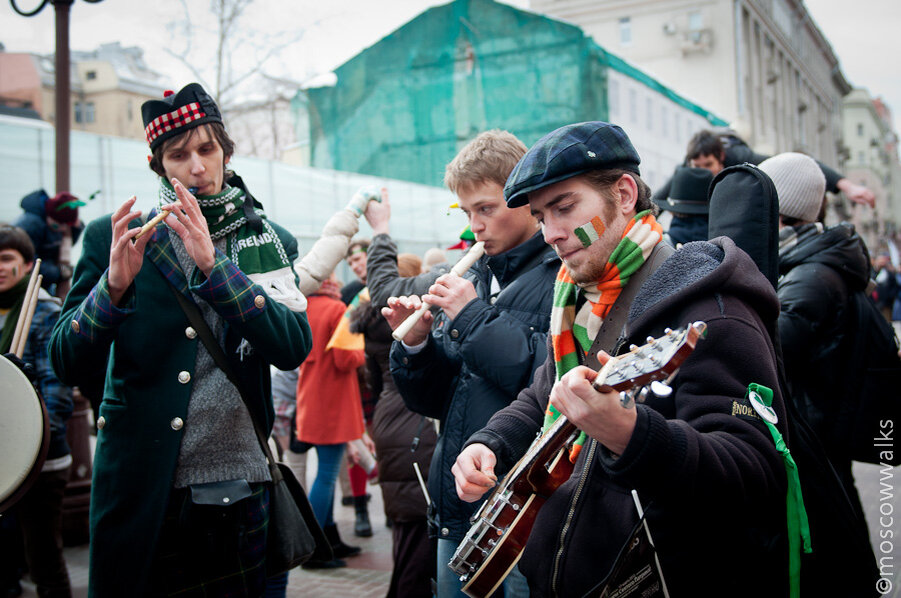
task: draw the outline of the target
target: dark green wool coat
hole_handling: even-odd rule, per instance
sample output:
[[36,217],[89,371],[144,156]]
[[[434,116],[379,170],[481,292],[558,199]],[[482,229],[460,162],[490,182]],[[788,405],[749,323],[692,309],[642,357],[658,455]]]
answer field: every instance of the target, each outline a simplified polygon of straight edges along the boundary
[[[180,270],[166,227],[157,227],[146,249],[144,264],[118,309],[112,306],[106,285],[112,234],[110,216],[93,221],[84,233],[82,254],[50,344],[51,361],[59,379],[72,386],[106,371],[94,465],[90,515],[91,535],[89,596],[139,596],[145,591],[154,550],[171,489],[191,392],[196,354],[200,343],[167,283],[167,278],[186,295],[197,293],[224,318],[226,329],[224,350],[248,394],[255,398],[250,415],[270,430],[273,419],[269,372],[270,364],[287,371],[298,366],[310,351],[311,334],[305,313],[293,312],[270,298],[220,253],[208,280],[196,269],[187,281]],[[297,243],[287,231],[273,224],[292,262],[297,256]],[[235,351],[243,337],[253,349],[241,359]]]

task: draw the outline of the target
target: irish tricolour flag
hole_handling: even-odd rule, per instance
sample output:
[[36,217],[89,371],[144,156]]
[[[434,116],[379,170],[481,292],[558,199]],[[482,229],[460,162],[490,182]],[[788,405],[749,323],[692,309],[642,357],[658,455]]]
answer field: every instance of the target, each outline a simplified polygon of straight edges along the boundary
[[594,216],[591,221],[574,230],[575,234],[579,239],[584,247],[586,248],[599,239],[599,237],[605,232],[605,227],[599,216]]

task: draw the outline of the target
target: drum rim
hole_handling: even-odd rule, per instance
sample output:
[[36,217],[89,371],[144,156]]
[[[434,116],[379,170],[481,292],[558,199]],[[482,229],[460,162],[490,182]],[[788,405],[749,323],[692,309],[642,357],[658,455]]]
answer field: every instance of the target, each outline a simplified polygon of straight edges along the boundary
[[[20,384],[19,388],[12,388],[13,392],[28,392],[34,399],[38,409],[40,440],[26,456],[31,462],[30,468],[22,474],[8,480],[0,480],[0,514],[13,505],[29,488],[39,473],[44,462],[49,448],[49,421],[44,404],[28,378],[15,364],[5,357],[0,356],[0,375],[9,375],[12,380],[17,380]],[[29,461],[23,459],[23,464]]]

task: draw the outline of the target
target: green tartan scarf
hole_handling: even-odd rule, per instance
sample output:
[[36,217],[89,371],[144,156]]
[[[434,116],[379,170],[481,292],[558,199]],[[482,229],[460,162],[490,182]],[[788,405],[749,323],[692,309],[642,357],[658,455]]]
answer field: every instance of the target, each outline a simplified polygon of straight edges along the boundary
[[[306,300],[298,288],[292,264],[278,235],[269,222],[263,210],[255,207],[254,212],[262,218],[262,231],[258,233],[249,226],[244,211],[244,190],[226,184],[222,192],[214,195],[196,197],[213,240],[226,238],[226,255],[237,267],[255,283],[261,286],[269,297],[284,304],[293,311],[306,311]],[[170,183],[165,177],[160,177],[160,206],[179,201]]]

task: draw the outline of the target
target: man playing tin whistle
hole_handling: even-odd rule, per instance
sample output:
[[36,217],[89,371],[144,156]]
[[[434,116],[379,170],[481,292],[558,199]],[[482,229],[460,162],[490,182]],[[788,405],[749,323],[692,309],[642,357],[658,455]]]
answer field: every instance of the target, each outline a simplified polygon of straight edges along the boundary
[[[434,320],[428,311],[401,342],[394,342],[391,354],[391,373],[409,409],[441,421],[441,432],[428,479],[430,495],[437,512],[438,558],[438,595],[443,598],[459,595],[460,579],[445,566],[468,528],[475,506],[458,500],[450,468],[467,438],[486,423],[493,413],[509,404],[531,379],[534,370],[546,357],[545,341],[552,298],[553,279],[560,263],[552,249],[544,243],[537,223],[526,206],[510,210],[503,200],[503,184],[526,148],[513,134],[498,130],[482,133],[463,148],[446,169],[445,184],[456,194],[477,241],[484,243],[485,253],[463,277],[447,274],[434,281],[423,299],[440,310]],[[421,303],[419,296],[391,297],[382,312],[395,330]],[[528,593],[520,576],[513,575],[505,595],[524,596]],[[372,244],[381,242],[377,234]]]
[[[83,252],[50,345],[51,361],[61,380],[76,386],[84,375],[106,370],[106,382],[99,417],[90,512],[91,530],[89,593],[93,596],[168,595],[190,591],[210,595],[262,595],[265,586],[270,470],[254,430],[254,422],[268,435],[274,416],[270,390],[269,365],[288,371],[300,365],[311,348],[311,334],[292,264],[297,255],[297,242],[286,230],[269,221],[241,180],[226,168],[234,149],[214,100],[196,83],[141,106],[151,154],[150,168],[160,176],[161,222],[146,227],[133,197],[111,215],[92,222],[85,230]],[[204,341],[203,326],[188,319],[176,296],[194,302],[213,337]],[[219,344],[245,398],[207,348]]]

